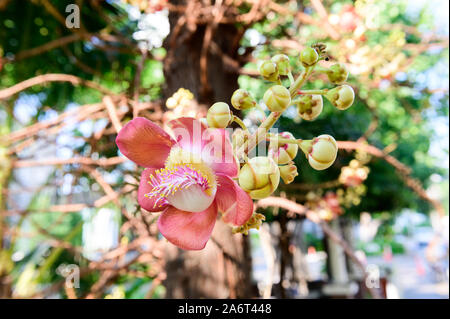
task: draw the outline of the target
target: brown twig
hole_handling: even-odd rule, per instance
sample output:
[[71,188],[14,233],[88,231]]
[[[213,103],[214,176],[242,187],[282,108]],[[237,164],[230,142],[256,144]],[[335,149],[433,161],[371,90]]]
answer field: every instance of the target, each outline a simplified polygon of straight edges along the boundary
[[6,89],[0,90],[0,100],[3,100],[28,88],[36,85],[40,85],[49,82],[69,82],[74,85],[83,85],[88,87],[99,91],[104,94],[111,95],[115,95],[114,93],[99,84],[92,81],[86,80],[73,75],[65,74],[46,74],[44,75],[40,75],[26,80]]

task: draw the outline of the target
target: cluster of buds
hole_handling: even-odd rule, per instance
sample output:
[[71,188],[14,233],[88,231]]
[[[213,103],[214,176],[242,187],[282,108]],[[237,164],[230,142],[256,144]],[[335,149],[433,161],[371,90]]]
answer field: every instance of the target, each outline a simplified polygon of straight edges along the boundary
[[364,184],[360,184],[360,185],[352,187],[340,188],[336,190],[336,193],[340,202],[342,206],[347,207],[356,206],[360,204],[361,202],[361,198],[366,194],[367,188]]
[[327,191],[323,196],[321,191],[317,192],[309,192],[306,196],[306,201],[305,206],[309,209],[317,212],[318,217],[322,220],[329,221],[343,214],[343,210],[337,194],[331,191]]
[[348,166],[342,167],[340,176],[339,177],[339,182],[344,185],[350,187],[358,186],[364,182],[367,178],[370,170],[368,167],[363,165],[360,161],[354,159],[350,161]]
[[280,76],[288,76],[291,72],[290,61],[289,57],[283,54],[274,55],[270,60],[262,61],[259,67],[259,71],[262,77],[266,80],[270,81],[275,82],[279,81]]
[[[271,114],[262,120],[257,132],[251,133],[242,120],[237,117],[226,102],[215,102],[209,109],[206,118],[209,128],[224,129],[235,121],[241,128],[235,131],[232,136],[233,153],[241,162],[238,178],[238,185],[254,199],[261,199],[269,196],[278,188],[281,178],[285,184],[292,183],[298,174],[297,168],[294,161],[299,149],[304,153],[309,164],[313,169],[322,170],[329,168],[334,162],[337,156],[338,148],[336,141],[332,136],[325,134],[320,135],[310,140],[297,139],[291,132],[282,132],[278,134],[269,133],[270,129],[287,109],[291,106],[295,106],[300,117],[306,120],[311,121],[319,117],[323,109],[323,96],[334,106],[340,110],[346,109],[352,105],[354,100],[354,91],[349,85],[343,84],[348,79],[348,72],[345,66],[341,64],[332,65],[328,69],[318,66],[319,61],[328,59],[325,44],[316,44],[306,48],[300,53],[298,58],[304,69],[298,76],[294,76],[289,57],[283,54],[278,54],[260,63],[258,69],[262,78],[273,83],[266,91],[263,96],[262,101]],[[255,107],[259,107],[258,101],[245,89],[238,89],[233,94],[230,101],[233,108],[237,110],[249,110]],[[306,81],[315,71],[326,74],[330,82],[339,86],[331,89],[315,90],[300,90]],[[258,156],[249,158],[250,151],[261,142],[259,133],[261,129],[266,133],[266,139],[269,143],[267,156]],[[249,225],[243,226],[235,232],[245,232],[255,224],[251,220]],[[337,214],[337,208],[329,203],[326,206]],[[286,77],[290,83],[289,87],[284,86],[283,81]]]
[[169,109],[174,109],[178,107],[184,107],[189,106],[189,105],[194,98],[194,95],[188,90],[183,88],[179,88],[173,95],[166,100],[166,107]]
[[257,213],[253,213],[252,217],[247,221],[247,223],[241,226],[232,228],[232,232],[233,234],[240,233],[247,235],[250,229],[255,229],[259,230],[260,227],[263,221],[265,221],[265,217],[263,214]]
[[188,90],[184,88],[180,88],[170,97],[166,101],[166,106],[169,110],[164,113],[163,118],[163,122],[167,123],[171,120],[184,116],[193,117],[197,116],[199,113],[199,109],[198,105],[194,99],[193,93]]

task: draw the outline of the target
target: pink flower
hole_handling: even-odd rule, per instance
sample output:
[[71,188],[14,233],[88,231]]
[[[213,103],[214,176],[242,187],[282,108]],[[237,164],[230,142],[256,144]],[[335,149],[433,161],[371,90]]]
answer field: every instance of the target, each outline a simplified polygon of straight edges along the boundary
[[151,212],[162,212],[158,220],[158,227],[163,236],[176,246],[188,250],[199,250],[204,248],[213,230],[219,209],[224,221],[236,226],[244,225],[253,214],[253,202],[250,197],[232,178],[238,176],[239,164],[234,157],[228,134],[225,130],[208,128],[197,119],[185,117],[170,121],[168,125],[172,130],[176,140],[154,123],[144,118],[138,117],[126,124],[116,137],[116,144],[125,156],[139,165],[147,168],[142,173],[138,193],[138,201],[142,208]]

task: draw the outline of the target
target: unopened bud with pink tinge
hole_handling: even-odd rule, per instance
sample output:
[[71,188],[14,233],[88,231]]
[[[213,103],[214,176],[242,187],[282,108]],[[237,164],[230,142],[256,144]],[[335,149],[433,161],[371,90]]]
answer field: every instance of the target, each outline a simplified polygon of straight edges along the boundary
[[279,166],[280,174],[280,175],[282,179],[285,184],[289,184],[294,181],[295,177],[299,175],[298,174],[297,168],[293,161],[291,161],[286,164],[288,165]]
[[289,132],[282,132],[275,137],[270,140],[269,149],[269,156],[277,163],[281,165],[287,163],[295,158],[297,154],[298,150],[298,144],[288,143],[283,143],[279,141],[277,137],[288,139],[296,140],[294,136]]
[[228,126],[232,120],[232,114],[231,112],[228,104],[223,102],[215,102],[209,109],[207,113],[207,122],[209,127],[216,128],[224,128]]
[[340,110],[344,110],[348,108],[353,104],[355,96],[354,91],[352,87],[348,85],[342,85],[328,91],[325,95],[325,96],[333,105],[334,106]]
[[244,110],[249,109],[255,106],[256,102],[252,97],[248,91],[243,89],[237,89],[233,94],[231,98],[231,103],[233,107],[239,110]]
[[337,156],[338,147],[336,141],[331,135],[324,134],[317,137],[312,140],[301,141],[299,145],[302,150],[305,154],[311,167],[317,170],[323,170],[331,166],[334,162]]
[[269,196],[278,188],[280,177],[280,171],[277,164],[269,157],[258,156],[250,159],[240,170],[238,179],[240,187],[250,195],[254,199],[261,199]]

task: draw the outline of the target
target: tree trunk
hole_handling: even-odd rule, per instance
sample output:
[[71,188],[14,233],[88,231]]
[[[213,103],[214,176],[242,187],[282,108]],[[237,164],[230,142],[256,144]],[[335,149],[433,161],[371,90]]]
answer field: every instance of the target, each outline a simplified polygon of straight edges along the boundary
[[[163,284],[167,290],[166,297],[171,298],[240,298],[256,296],[257,292],[256,287],[252,284],[251,273],[251,261],[248,237],[239,235],[232,235],[230,227],[218,219],[213,232],[212,236],[203,251],[184,251],[168,245],[166,264],[167,277]],[[171,28],[171,36],[166,40],[164,45],[167,50],[167,55],[164,62],[165,86],[163,91],[166,98],[170,96],[180,88],[189,89],[194,95],[199,103],[208,107],[215,102],[221,101],[229,103],[232,94],[238,87],[237,81],[238,75],[235,71],[228,68],[219,54],[204,53],[205,30],[209,27],[197,24],[194,30],[188,28],[185,23],[179,30],[176,26],[181,17],[180,13],[171,11],[169,17]],[[235,25],[220,24],[215,29],[211,38],[220,50],[214,51],[224,53],[235,58],[241,34]],[[206,58],[206,75],[202,71],[201,60]],[[171,1],[175,4],[185,4],[189,1]],[[206,86],[202,76],[208,80]]]

